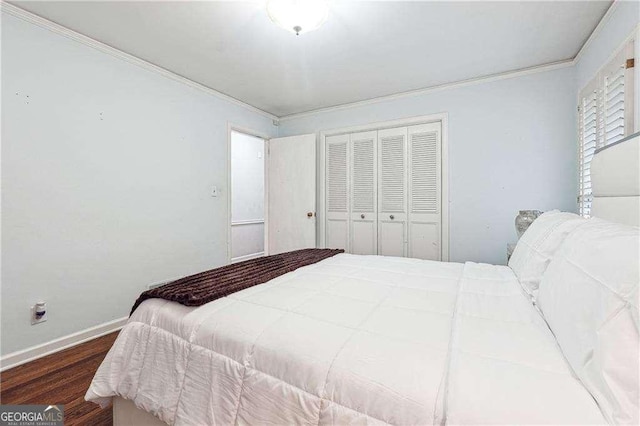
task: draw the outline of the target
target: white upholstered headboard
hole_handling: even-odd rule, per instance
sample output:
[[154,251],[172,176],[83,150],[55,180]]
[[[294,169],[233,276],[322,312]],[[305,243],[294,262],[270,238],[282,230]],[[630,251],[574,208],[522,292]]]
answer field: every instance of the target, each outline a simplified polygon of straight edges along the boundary
[[636,226],[640,226],[640,132],[639,132],[611,145],[597,150],[591,164],[591,174],[593,197],[591,215],[615,222]]

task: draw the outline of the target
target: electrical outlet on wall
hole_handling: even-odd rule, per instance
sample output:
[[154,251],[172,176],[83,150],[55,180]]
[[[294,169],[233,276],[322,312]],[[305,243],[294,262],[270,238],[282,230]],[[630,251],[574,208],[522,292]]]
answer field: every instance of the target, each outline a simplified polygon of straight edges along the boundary
[[31,324],[33,325],[41,323],[47,321],[47,310],[45,302],[39,302],[31,307]]

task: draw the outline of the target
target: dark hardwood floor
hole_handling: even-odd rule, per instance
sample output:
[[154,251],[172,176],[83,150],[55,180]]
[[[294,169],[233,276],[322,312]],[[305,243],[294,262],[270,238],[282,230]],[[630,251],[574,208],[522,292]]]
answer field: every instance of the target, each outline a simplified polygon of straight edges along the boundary
[[84,397],[95,372],[111,347],[119,332],[115,332],[65,350],[16,367],[0,373],[0,404],[64,404],[65,425],[113,425],[112,408],[101,409],[95,404],[84,401]]

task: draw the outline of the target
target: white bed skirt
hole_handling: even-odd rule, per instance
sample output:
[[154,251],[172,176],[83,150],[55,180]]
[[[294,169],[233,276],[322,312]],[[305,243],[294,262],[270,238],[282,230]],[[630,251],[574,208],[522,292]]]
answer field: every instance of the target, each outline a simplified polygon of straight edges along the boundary
[[113,422],[114,426],[165,426],[167,425],[158,418],[147,412],[136,407],[132,401],[117,397],[113,397]]

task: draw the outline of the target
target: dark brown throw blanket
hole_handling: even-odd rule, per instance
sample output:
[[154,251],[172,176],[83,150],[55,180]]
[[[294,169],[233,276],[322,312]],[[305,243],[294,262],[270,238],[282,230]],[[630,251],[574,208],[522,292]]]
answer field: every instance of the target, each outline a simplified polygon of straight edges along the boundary
[[144,300],[152,298],[159,298],[180,303],[187,306],[200,306],[238,291],[263,283],[304,266],[311,265],[345,251],[341,249],[303,249],[295,251],[253,259],[225,266],[182,278],[167,284],[143,292],[136,301],[132,308],[131,315]]

